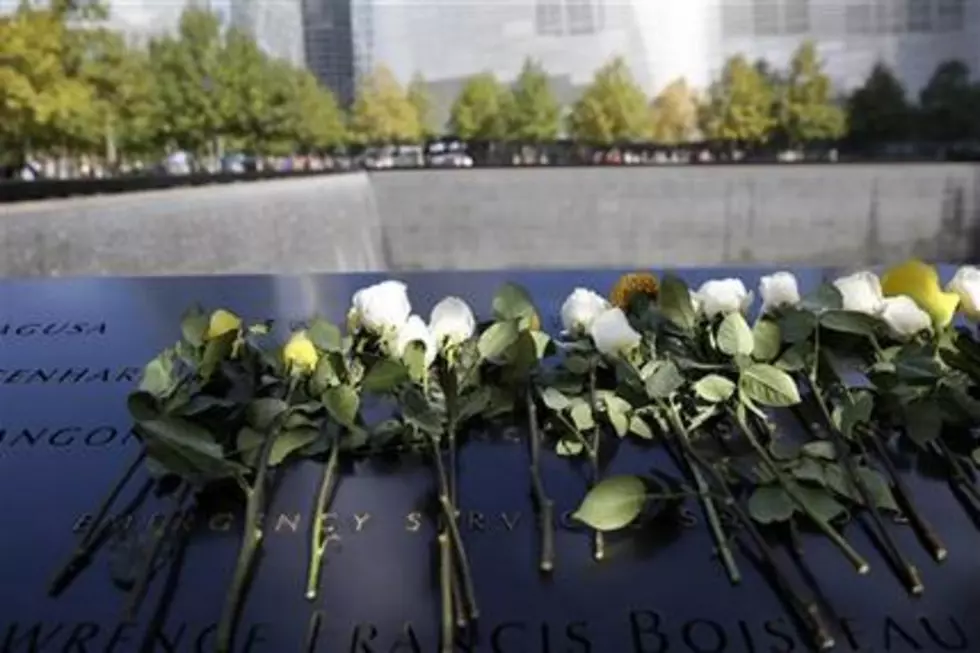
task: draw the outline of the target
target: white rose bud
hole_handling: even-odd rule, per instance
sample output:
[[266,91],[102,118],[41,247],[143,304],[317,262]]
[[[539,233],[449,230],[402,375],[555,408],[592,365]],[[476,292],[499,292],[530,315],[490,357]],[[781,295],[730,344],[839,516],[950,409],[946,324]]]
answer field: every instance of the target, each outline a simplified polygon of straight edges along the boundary
[[871,315],[879,315],[884,306],[884,301],[880,279],[873,273],[869,271],[862,271],[843,277],[839,278],[832,283],[842,295],[842,305],[844,310],[859,312]]
[[353,323],[357,324],[376,334],[397,330],[405,323],[411,313],[411,305],[408,297],[406,284],[400,281],[388,280],[359,290],[353,295],[351,313],[349,317]]
[[791,272],[783,271],[761,277],[759,291],[763,304],[762,309],[763,313],[771,310],[789,306],[794,306],[800,302],[800,297],[797,279]]
[[449,346],[458,345],[472,337],[476,328],[476,322],[474,314],[466,302],[459,298],[450,296],[443,299],[433,308],[430,315],[429,328],[435,341],[441,349]]
[[617,355],[635,347],[641,342],[641,335],[632,328],[625,314],[620,308],[616,307],[607,310],[598,316],[593,322],[590,329],[590,335],[598,351],[606,355]]
[[394,342],[394,354],[399,358],[403,358],[410,342],[421,342],[425,348],[424,358],[426,367],[430,366],[434,360],[438,350],[437,344],[431,331],[419,315],[411,315],[397,330]]
[[883,308],[880,315],[881,319],[886,323],[896,337],[903,338],[909,338],[925,330],[931,329],[932,321],[930,315],[918,307],[914,300],[904,295],[885,298],[883,302]]
[[593,323],[599,316],[610,308],[609,302],[603,297],[591,290],[584,288],[576,288],[567,298],[561,308],[561,319],[564,330],[575,337],[588,334]]
[[959,295],[961,309],[966,316],[975,321],[980,320],[980,268],[973,266],[963,266],[958,269],[953,278],[947,285],[946,290]]
[[744,312],[748,310],[751,305],[753,296],[745,287],[743,282],[735,277],[726,279],[705,281],[696,293],[697,303],[701,312],[710,319],[718,315],[725,315],[739,311]]

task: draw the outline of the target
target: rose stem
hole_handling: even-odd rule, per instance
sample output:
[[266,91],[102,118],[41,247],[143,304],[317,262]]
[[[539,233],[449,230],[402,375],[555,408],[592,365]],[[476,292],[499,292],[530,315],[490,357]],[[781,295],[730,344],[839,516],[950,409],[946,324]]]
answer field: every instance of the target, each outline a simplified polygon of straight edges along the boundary
[[454,647],[455,626],[453,616],[452,577],[450,539],[444,530],[438,534],[437,539],[439,548],[441,601],[441,653],[453,653]]
[[948,551],[944,544],[929,523],[918,510],[906,483],[899,473],[877,431],[870,428],[864,429],[867,436],[874,444],[882,462],[888,472],[897,493],[900,499],[908,510],[908,516],[914,529],[923,545],[937,562],[942,562],[948,557]]
[[914,595],[920,595],[924,590],[919,573],[915,566],[909,563],[895,542],[885,525],[877,505],[863,477],[860,476],[848,443],[835,425],[830,410],[816,381],[814,372],[809,379],[809,388],[818,405],[834,444],[839,448],[852,483],[857,489],[862,501],[868,510],[886,551],[899,571],[908,590]]
[[741,575],[728,542],[713,499],[710,494],[708,486],[698,466],[694,464],[691,458],[691,452],[692,448],[688,440],[688,434],[675,405],[661,402],[661,407],[676,432],[677,438],[681,445],[681,453],[687,467],[695,482],[696,488],[708,521],[710,530],[715,541],[717,551],[732,585],[741,582]]
[[133,621],[147,591],[150,578],[153,573],[156,562],[167,536],[173,528],[191,491],[191,485],[185,482],[182,486],[175,502],[163,525],[152,534],[152,540],[143,564],[135,586],[131,591],[124,613],[124,621],[128,622]]
[[[432,443],[434,456],[439,484],[439,500],[444,520],[443,533],[447,535],[455,551],[463,584],[463,590],[466,606],[471,620],[478,619],[479,612],[468,559],[463,541],[456,522],[456,516],[448,495],[449,486],[445,468],[441,458],[441,453],[437,439],[433,436]],[[452,564],[449,571],[452,572]]]
[[266,476],[272,447],[279,435],[279,425],[275,424],[266,438],[259,453],[259,462],[253,485],[246,495],[247,499],[244,529],[233,578],[227,594],[217,631],[216,653],[230,653],[234,628],[251,565],[263,538],[263,531],[259,523],[259,518],[264,502]]
[[[448,494],[452,509],[453,521],[455,521],[458,510],[458,459],[457,440],[458,418],[457,403],[458,385],[455,371],[447,360],[443,359],[439,368],[439,379],[446,402],[448,451]],[[454,610],[457,626],[463,629],[467,624],[466,612],[457,574],[452,573],[452,590]]]
[[100,538],[96,536],[102,531],[102,523],[114,503],[146,457],[146,451],[142,449],[130,464],[103,500],[92,519],[81,536],[78,545],[67,562],[53,577],[48,590],[49,595],[53,595],[59,592],[65,584],[67,579],[74,575],[78,569],[88,564],[94,549],[94,545]]
[[550,573],[554,567],[554,544],[553,521],[554,506],[553,502],[546,494],[540,471],[541,438],[538,423],[537,407],[532,389],[533,382],[529,382],[526,389],[526,404],[531,456],[530,468],[533,494],[537,505],[541,542],[541,549],[539,567],[540,571]]
[[322,562],[327,543],[327,539],[324,532],[325,528],[326,513],[334,487],[339,460],[340,445],[339,441],[335,441],[331,447],[330,454],[324,466],[315,506],[314,521],[311,536],[311,544],[306,593],[306,599],[315,600],[318,590],[322,568]]
[[771,459],[768,453],[759,441],[743,417],[736,412],[735,417],[740,429],[749,441],[767,470],[775,476],[786,493],[802,512],[808,516],[817,526],[842,552],[845,556],[855,567],[858,573],[863,575],[869,572],[870,567],[866,560],[829,523],[814,512],[798,494],[795,490],[792,483]]
[[747,515],[727,484],[715,468],[691,447],[685,443],[688,447],[689,454],[697,464],[705,469],[715,482],[719,485],[726,496],[726,504],[741,522],[758,548],[764,561],[769,567],[776,583],[790,602],[792,608],[809,630],[820,650],[828,650],[833,648],[835,643],[827,628],[819,608],[815,601],[802,598],[782,572],[771,548],[759,531],[749,515]]
[[[592,470],[590,488],[594,488],[600,482],[601,478],[599,451],[601,440],[601,428],[597,419],[592,433],[591,445],[588,450],[588,454]],[[589,369],[588,386],[590,407],[594,415],[598,415],[599,409],[596,388],[596,361],[591,361]],[[601,561],[605,556],[604,534],[598,530],[594,530],[593,547],[594,560]]]
[[980,509],[980,496],[972,482],[967,475],[961,463],[956,456],[942,440],[937,438],[934,442],[934,447],[950,468],[954,481],[959,484],[959,488],[968,498],[972,500],[976,509]]

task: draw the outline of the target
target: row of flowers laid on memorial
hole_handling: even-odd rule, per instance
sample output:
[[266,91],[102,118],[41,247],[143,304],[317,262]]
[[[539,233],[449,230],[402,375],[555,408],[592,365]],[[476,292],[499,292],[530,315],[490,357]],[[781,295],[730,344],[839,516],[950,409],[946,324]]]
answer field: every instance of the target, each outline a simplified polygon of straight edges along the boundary
[[[877,276],[868,270],[836,279],[802,295],[792,273],[779,272],[760,280],[761,310],[750,320],[754,296],[737,277],[707,281],[694,292],[676,275],[626,274],[607,297],[585,288],[575,289],[561,307],[562,334],[547,335],[531,297],[518,285],[504,284],[492,300],[492,320],[480,324],[464,300],[449,296],[434,306],[428,323],[413,313],[406,284],[389,280],[356,292],[344,328],[317,317],[282,345],[270,341],[268,324],[245,324],[232,312],[192,310],[181,321],[181,339],[147,364],[140,387],[127,400],[143,450],[106,497],[51,589],[62,588],[90,558],[111,522],[112,504],[139,467],[149,466],[155,478],[178,481],[171,523],[176,523],[206,493],[230,487],[246,498],[244,531],[219,628],[217,651],[228,652],[250,572],[263,541],[262,519],[270,474],[303,459],[322,461],[322,477],[315,493],[305,596],[316,598],[326,546],[326,516],[342,459],[403,451],[428,456],[438,491],[438,563],[443,651],[451,651],[456,632],[479,619],[478,595],[456,518],[461,504],[458,457],[469,433],[498,424],[520,424],[526,434],[530,460],[528,482],[537,511],[540,572],[555,568],[553,503],[541,470],[542,455],[583,457],[592,473],[575,518],[590,528],[595,560],[604,558],[604,535],[644,519],[649,506],[688,498],[700,502],[721,562],[733,584],[742,576],[732,539],[743,537],[817,647],[828,650],[835,644],[809,589],[791,581],[765,530],[783,524],[798,548],[798,526],[827,537],[861,575],[872,565],[844,536],[845,523],[860,513],[869,520],[882,551],[910,594],[922,593],[922,581],[886,522],[901,514],[937,563],[948,553],[892,461],[891,449],[905,446],[943,462],[954,490],[980,508],[980,493],[972,481],[973,426],[980,418],[980,345],[971,326],[955,326],[958,311],[968,324],[980,316],[980,268],[962,267],[944,289],[935,267],[914,259]],[[657,476],[603,476],[603,451],[617,437],[665,448],[685,480],[669,487]],[[171,529],[157,530],[129,596],[132,610],[137,609]]]

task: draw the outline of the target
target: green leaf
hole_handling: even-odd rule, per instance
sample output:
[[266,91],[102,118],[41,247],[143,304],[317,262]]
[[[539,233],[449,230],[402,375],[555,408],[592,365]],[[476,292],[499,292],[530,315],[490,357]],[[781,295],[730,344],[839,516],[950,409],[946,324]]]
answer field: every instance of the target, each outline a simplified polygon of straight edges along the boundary
[[130,394],[127,398],[127,409],[135,422],[141,422],[156,419],[160,414],[155,397],[150,393],[143,391],[138,391]]
[[342,353],[344,351],[342,334],[339,328],[335,325],[320,317],[315,317],[307,330],[307,335],[312,343],[321,351]]
[[828,440],[814,440],[803,445],[802,450],[804,454],[813,458],[831,461],[836,460],[836,452],[834,444]]
[[921,400],[905,405],[905,427],[907,434],[912,441],[922,448],[939,438],[942,430],[943,420],[943,415],[940,408],[932,400]]
[[752,518],[758,522],[764,524],[783,522],[789,520],[794,514],[796,507],[791,497],[780,486],[770,485],[756,488],[749,499],[748,504],[748,511]]
[[728,400],[732,395],[736,388],[735,383],[729,379],[720,375],[714,374],[708,374],[697,381],[693,387],[694,391],[701,399],[710,403],[720,403]]
[[900,380],[911,385],[933,385],[943,376],[943,370],[940,362],[928,355],[911,354],[898,356],[894,359],[895,373]]
[[793,477],[801,481],[807,481],[822,485],[826,484],[825,474],[822,465],[812,458],[803,458],[792,470]]
[[646,381],[646,391],[649,397],[653,399],[659,399],[666,398],[683,386],[685,379],[673,361],[667,360],[660,365]]
[[346,385],[338,385],[325,391],[322,396],[322,402],[329,413],[338,423],[349,427],[355,424],[360,404],[360,397],[354,388]]
[[570,411],[570,416],[578,431],[584,431],[595,427],[595,423],[592,409],[584,399],[577,398],[572,401],[572,405]]
[[563,438],[558,441],[556,445],[556,454],[563,457],[573,457],[581,454],[584,449],[584,445],[579,440],[572,438]]
[[971,453],[971,459],[974,465],[980,467],[980,448],[975,448]]
[[620,437],[625,437],[629,430],[631,407],[628,402],[622,400],[617,397],[618,401],[606,401],[606,413],[615,433]]
[[895,512],[900,512],[889,483],[881,473],[874,469],[867,467],[859,467],[857,470],[858,475],[871,495],[872,500],[879,509],[887,510]]
[[824,283],[813,292],[803,297],[799,307],[807,311],[818,312],[830,310],[838,310],[842,308],[843,304],[843,300],[842,296],[836,287],[831,283]]
[[206,479],[214,480],[235,475],[244,471],[241,466],[225,459],[223,449],[214,439],[209,431],[189,421],[164,416],[154,420],[139,423],[140,432],[144,434],[144,444],[148,454],[166,467],[170,472],[187,479],[202,477]]
[[183,339],[189,344],[195,347],[202,347],[209,325],[209,316],[202,311],[200,307],[193,307],[184,314],[181,321],[181,330]]
[[547,354],[549,346],[552,341],[551,337],[546,333],[542,331],[531,331],[530,336],[533,340],[535,347],[536,357],[539,361],[545,358]]
[[497,360],[517,341],[520,332],[515,322],[509,320],[492,324],[479,338],[478,349],[481,357],[485,360]]
[[841,412],[840,430],[843,435],[849,438],[853,436],[854,429],[859,425],[866,424],[870,421],[874,407],[874,400],[871,394],[867,392],[855,393],[856,399],[852,402],[843,405]]
[[651,440],[654,438],[654,434],[645,420],[639,415],[634,413],[630,418],[629,431],[641,438]]
[[785,351],[781,357],[777,360],[775,364],[778,368],[788,372],[795,372],[803,370],[806,366],[806,362],[805,353],[800,345],[793,345]]
[[276,466],[282,463],[288,456],[312,443],[321,434],[317,428],[304,427],[281,431],[272,445],[268,463],[272,466]]
[[748,355],[753,352],[754,342],[753,334],[743,315],[736,311],[725,316],[718,328],[717,335],[717,345],[720,351],[730,356],[741,355]]
[[816,517],[820,522],[829,522],[847,513],[846,507],[835,499],[832,494],[824,489],[800,485],[795,488],[796,495],[801,501]]
[[492,398],[492,388],[482,384],[471,391],[464,394],[460,399],[458,409],[458,419],[460,423],[464,423],[468,420],[484,412],[490,405]]
[[817,320],[816,316],[812,313],[806,311],[795,309],[788,309],[781,317],[778,324],[782,340],[789,344],[794,344],[806,342],[811,336],[816,328]]
[[659,294],[659,307],[664,316],[677,326],[686,331],[692,331],[697,320],[689,289],[684,281],[673,275],[668,274],[662,279]]
[[596,530],[603,532],[615,531],[627,526],[640,516],[646,502],[646,484],[637,476],[614,476],[603,480],[589,491],[572,517],[577,520]]
[[847,333],[869,337],[873,337],[878,323],[877,319],[866,314],[854,311],[834,310],[823,313],[818,320],[822,328],[838,332]]
[[799,456],[800,448],[799,444],[791,438],[781,435],[777,435],[770,440],[768,447],[771,454],[775,459],[785,461],[794,460]]
[[512,283],[506,283],[497,290],[492,302],[494,316],[499,321],[511,321],[529,317],[535,314],[535,308],[529,295],[523,287]]
[[205,345],[199,369],[200,376],[205,379],[210,379],[220,363],[228,359],[234,351],[234,344],[238,337],[238,333],[233,330],[217,338],[209,340]]
[[403,358],[403,360],[409,376],[413,381],[420,382],[424,380],[426,376],[427,370],[425,358],[426,354],[426,348],[424,343],[418,341],[414,341],[407,344]]
[[750,366],[742,371],[739,378],[739,388],[744,395],[756,403],[764,406],[775,407],[786,407],[798,404],[801,400],[797,385],[787,373],[771,365],[759,363]]
[[414,387],[408,387],[401,393],[400,402],[405,421],[432,435],[443,436],[443,423],[441,418],[435,411],[420,391]]
[[586,374],[589,370],[589,362],[586,358],[581,356],[569,355],[563,360],[564,367],[570,372],[577,375]]
[[369,369],[362,382],[365,390],[376,393],[386,393],[391,392],[400,385],[410,380],[410,374],[406,365],[399,361],[387,358],[381,358]]
[[311,385],[315,394],[321,394],[328,388],[339,384],[341,381],[336,364],[336,357],[328,353],[320,357],[311,379]]
[[266,431],[270,429],[277,418],[289,409],[289,405],[284,401],[280,399],[268,397],[264,397],[251,400],[246,409],[246,417],[249,424],[260,431]]
[[562,411],[569,407],[571,403],[567,397],[555,388],[547,387],[541,389],[541,397],[544,404],[549,408],[555,411]]
[[758,321],[752,331],[753,339],[754,343],[752,352],[752,356],[757,360],[761,362],[770,362],[778,356],[781,348],[781,334],[778,324],[771,320],[763,319]]
[[173,358],[164,353],[153,359],[145,366],[138,389],[160,398],[168,396],[172,390],[176,382],[173,376]]
[[509,349],[506,357],[508,366],[511,374],[520,379],[526,378],[537,365],[539,361],[537,353],[537,345],[532,331],[520,331],[516,342]]

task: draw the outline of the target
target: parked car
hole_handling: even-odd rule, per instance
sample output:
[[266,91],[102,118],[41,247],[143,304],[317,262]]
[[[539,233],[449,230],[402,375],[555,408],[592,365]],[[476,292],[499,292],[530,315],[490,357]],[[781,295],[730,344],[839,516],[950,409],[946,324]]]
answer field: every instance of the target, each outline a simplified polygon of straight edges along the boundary
[[429,145],[428,156],[428,165],[432,167],[439,167],[468,168],[473,166],[473,159],[467,154],[464,143],[456,141],[444,142],[438,141]]

